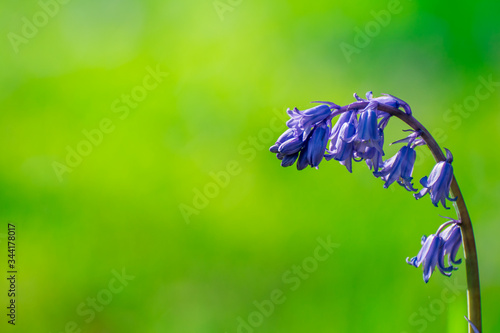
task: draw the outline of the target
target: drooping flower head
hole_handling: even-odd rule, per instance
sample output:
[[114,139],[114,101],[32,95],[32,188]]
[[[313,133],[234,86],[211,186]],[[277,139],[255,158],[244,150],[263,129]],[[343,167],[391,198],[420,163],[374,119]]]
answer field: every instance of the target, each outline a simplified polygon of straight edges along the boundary
[[330,122],[332,113],[331,109],[339,107],[330,102],[331,106],[323,104],[304,111],[301,111],[296,108],[292,110],[287,111],[291,118],[286,125],[290,128],[280,136],[274,145],[270,147],[270,151],[277,154],[277,158],[282,160],[281,166],[285,167],[293,165],[298,159],[297,168],[301,170],[308,166],[317,167],[322,160],[330,134],[331,127]]
[[[415,147],[426,143],[421,136],[428,138],[421,133],[426,131],[411,115],[411,108],[406,102],[394,96],[386,94],[375,98],[370,90],[364,100],[354,93],[357,101],[342,107],[330,102],[314,102],[321,104],[304,111],[295,108],[287,111],[291,119],[286,123],[289,129],[282,134],[270,149],[282,161],[281,165],[285,167],[296,163],[299,171],[309,166],[317,168],[323,158],[327,160],[336,159],[352,173],[352,161],[360,162],[364,160],[375,176],[384,180],[385,189],[395,182],[409,191],[417,191],[412,184],[412,175],[416,157]],[[421,239],[421,248],[416,257],[406,259],[407,263],[416,267],[422,267],[424,282],[428,282],[436,267],[443,275],[450,276],[462,260],[456,258],[462,241],[461,222],[452,219],[439,227],[436,233]],[[429,193],[433,204],[437,207],[439,202],[446,208],[446,199],[454,201],[458,198],[450,199],[450,187],[453,180],[452,153],[446,149],[446,160],[437,163],[428,177],[423,177],[420,181],[424,188],[414,195],[417,200]],[[384,130],[393,116],[400,118],[414,128],[420,128],[406,138],[393,143],[407,143],[392,157],[384,162]],[[334,116],[340,117],[332,129],[331,121]],[[478,333],[477,328],[469,321],[475,332]],[[330,146],[326,148],[330,139]],[[435,153],[432,146],[431,151]]]
[[378,126],[376,108],[377,110],[378,103],[374,102],[370,102],[365,109],[361,111],[356,138],[357,141],[365,141],[378,142],[380,139],[380,132]]
[[395,181],[409,191],[417,191],[411,182],[412,178],[411,176],[416,156],[415,149],[409,146],[404,146],[391,158],[385,162],[381,172],[374,172],[374,175],[385,181],[384,188],[388,188]]
[[444,241],[443,250],[443,256],[448,255],[448,265],[452,266],[453,264],[457,265],[461,263],[461,259],[456,260],[456,256],[460,247],[462,243],[462,237],[461,230],[458,224],[454,223],[446,228],[441,233],[441,237]]
[[[429,237],[423,236],[421,242],[422,247],[417,256],[415,257],[406,259],[407,263],[416,267],[423,266],[423,278],[426,284],[437,266],[442,275],[451,276],[451,271],[458,269],[451,264],[458,264],[462,261],[455,261],[456,254],[461,243],[461,237],[460,228],[458,225],[460,222],[456,220],[452,220],[441,225],[435,234],[431,234]],[[447,268],[444,263],[444,259],[447,254],[449,266]],[[451,224],[451,226],[447,228],[446,233],[442,230]]]
[[383,164],[383,155],[385,154],[383,150],[384,138],[383,130],[379,128],[380,138],[377,142],[356,141],[354,153],[354,160],[359,161],[365,160],[366,163],[370,170],[378,171]]
[[330,106],[326,104],[322,104],[309,109],[301,111],[296,108],[292,110],[288,109],[287,112],[291,119],[287,122],[287,126],[294,129],[297,134],[302,132],[303,136],[303,140],[305,140],[312,130],[315,125],[331,117],[332,112]]
[[331,141],[330,150],[325,156],[326,160],[334,159],[338,161],[347,168],[348,172],[352,172],[352,164],[354,149],[355,142],[354,141],[356,135],[357,123],[356,112],[351,112],[349,120],[347,122],[343,122],[336,139]]
[[359,123],[355,140],[355,147],[354,156],[356,161],[365,160],[370,170],[378,171],[382,164],[383,163],[382,156],[384,156],[383,146],[384,142],[384,130],[391,116],[391,115],[385,112],[378,110],[379,102],[373,98],[371,91],[366,94],[367,100],[362,99],[356,94],[353,96],[359,101],[369,101],[368,105],[360,112]]
[[330,140],[331,140],[329,150],[332,151],[334,150],[339,137],[342,126],[346,123],[350,123],[349,122],[354,113],[355,116],[358,110],[354,109],[353,110],[347,111],[343,113],[339,116],[339,118],[333,128],[331,133]]
[[[301,137],[296,136],[293,129],[288,129],[281,135],[273,146],[271,146],[269,150],[273,153],[277,154],[278,159],[282,160],[281,166],[286,167],[292,165],[298,157],[298,153],[302,147],[302,142]],[[293,149],[290,147],[297,145],[298,146]]]
[[414,194],[416,199],[420,199],[428,193],[430,193],[432,203],[437,207],[439,201],[440,201],[444,208],[449,209],[446,205],[446,199],[452,201],[456,201],[457,198],[451,198],[449,197],[451,183],[453,178],[453,168],[451,164],[453,160],[453,156],[449,150],[445,148],[447,160],[436,163],[428,178],[427,175],[421,179],[420,183],[424,188],[418,193]]
[[298,159],[297,166],[298,170],[301,170],[309,166],[317,168],[324,156],[327,144],[330,134],[330,123],[324,120],[314,126],[313,130],[307,138],[304,144],[304,148],[302,150]]
[[416,267],[423,266],[423,278],[426,284],[427,283],[435,269],[437,265],[438,266],[442,274],[449,276],[448,272],[444,270],[444,265],[443,258],[440,254],[442,250],[442,240],[438,235],[431,234],[429,237],[423,236],[421,242],[422,247],[417,256],[412,258],[411,259],[407,258],[407,263],[412,265]]
[[416,131],[411,134],[406,138],[392,143],[408,142],[407,146],[403,146],[392,158],[384,162],[382,170],[379,172],[374,172],[374,175],[385,181],[384,188],[387,188],[395,181],[409,191],[417,191],[411,182],[413,178],[412,174],[416,157],[416,153],[414,148],[416,144],[420,144],[416,140],[420,133]]

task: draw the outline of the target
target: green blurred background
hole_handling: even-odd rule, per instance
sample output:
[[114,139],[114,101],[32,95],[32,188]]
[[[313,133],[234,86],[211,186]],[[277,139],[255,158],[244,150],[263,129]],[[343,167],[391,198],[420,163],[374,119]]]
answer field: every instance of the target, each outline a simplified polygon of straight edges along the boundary
[[[321,163],[319,170],[283,168],[267,149],[285,128],[283,115],[287,107],[309,108],[309,101],[324,100],[345,104],[353,101],[352,92],[392,93],[410,103],[418,120],[440,135],[439,142],[454,153],[454,168],[474,222],[480,264],[485,332],[500,332],[500,274],[498,145],[500,120],[498,83],[485,87],[482,80],[500,82],[498,1],[476,1],[461,5],[427,1],[373,2],[208,0],[204,1],[70,1],[66,3],[6,0],[1,3],[0,114],[2,162],[0,166],[0,269],[7,272],[7,223],[15,223],[17,234],[17,315],[15,328],[7,323],[7,280],[0,282],[1,332],[263,332],[466,332],[465,265],[448,278],[435,273],[427,285],[422,281],[422,271],[406,264],[404,258],[418,254],[421,235],[433,233],[444,220],[437,214],[455,217],[455,212],[433,207],[428,196],[418,201],[397,184],[384,190],[382,181],[373,177],[364,163],[355,164],[353,175],[335,161]],[[419,161],[414,174],[415,182],[430,171],[434,161],[419,148]],[[324,261],[313,260],[320,238],[338,244]],[[392,119],[386,134],[386,143],[402,137],[403,124]],[[87,156],[71,157],[68,164],[68,151],[80,149]],[[90,145],[84,131],[90,132],[95,143]],[[368,29],[370,36],[363,39],[359,32]],[[129,277],[121,282],[115,277],[124,273]],[[390,157],[399,147],[386,148]]]

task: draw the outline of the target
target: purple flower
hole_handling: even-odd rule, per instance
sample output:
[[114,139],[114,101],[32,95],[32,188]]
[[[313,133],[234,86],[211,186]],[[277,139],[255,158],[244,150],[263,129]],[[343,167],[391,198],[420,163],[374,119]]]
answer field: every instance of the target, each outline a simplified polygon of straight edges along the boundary
[[[458,241],[456,228],[460,234],[460,231],[458,225],[459,221],[452,220],[445,223],[439,227],[435,235],[433,234],[428,237],[423,236],[421,242],[422,247],[417,256],[415,257],[406,259],[407,263],[416,267],[423,266],[423,278],[426,284],[428,282],[437,265],[439,270],[443,275],[450,276],[452,271],[458,269],[451,264],[452,263],[457,264],[461,262],[455,260],[456,253],[461,242],[461,235]],[[449,266],[447,268],[444,264],[444,257],[448,255]],[[451,224],[453,225],[449,228],[442,232],[443,228]]]
[[339,138],[340,131],[342,127],[344,124],[349,122],[353,114],[355,115],[357,111],[358,110],[350,110],[352,111],[347,111],[343,113],[339,116],[339,118],[333,128],[332,131],[330,138],[331,141],[330,146],[330,150],[334,150],[335,145]]
[[409,145],[402,147],[393,157],[386,161],[384,163],[382,170],[378,172],[374,172],[375,177],[381,177],[381,179],[385,181],[384,188],[388,188],[393,182],[397,180],[398,184],[402,186],[409,191],[417,191],[411,182],[413,178],[411,177],[416,157],[416,151]]
[[349,121],[343,123],[337,135],[338,136],[336,140],[332,139],[329,152],[325,156],[326,160],[334,159],[338,161],[347,168],[348,172],[352,172],[352,162],[354,150],[357,122],[356,113],[352,112],[350,115]]
[[407,114],[411,115],[412,113],[410,106],[404,101],[392,95],[386,94],[381,94],[385,96],[383,96],[372,99],[376,101],[378,101],[377,102],[391,106],[395,108],[403,108]]
[[380,139],[377,141],[356,141],[355,146],[354,156],[354,160],[358,161],[365,160],[367,165],[370,170],[378,171],[383,163],[382,157],[384,154],[383,150],[384,138],[383,131],[379,128],[380,135]]
[[331,102],[332,106],[323,104],[301,112],[297,108],[287,111],[291,118],[287,123],[289,129],[282,134],[274,145],[270,147],[270,151],[276,154],[278,159],[282,160],[281,166],[285,167],[293,165],[298,158],[297,168],[300,170],[304,169],[308,164],[316,168],[321,161],[325,152],[328,139],[330,135],[330,124],[331,112],[330,108],[339,108]]
[[448,263],[451,267],[453,264],[457,265],[461,263],[461,259],[456,260],[456,256],[460,247],[462,243],[462,237],[461,230],[457,223],[455,223],[445,229],[441,233],[441,237],[444,241],[443,251],[444,251],[443,255],[445,256],[448,255]]
[[366,107],[361,113],[357,130],[356,139],[358,141],[372,141],[376,142],[380,140],[380,134],[377,121],[377,114],[376,109],[378,105],[376,102],[370,102]]
[[294,129],[297,134],[302,132],[303,136],[303,140],[305,140],[312,130],[313,127],[324,120],[330,118],[332,114],[331,107],[325,104],[323,104],[303,111],[299,111],[296,107],[292,110],[288,109],[287,112],[291,119],[287,122],[287,126]]
[[297,166],[298,170],[302,170],[309,165],[313,167],[317,168],[324,156],[327,144],[330,134],[330,125],[328,121],[324,120],[315,126],[308,137],[304,143],[304,148],[300,151],[300,155],[298,159]]
[[273,153],[279,153],[279,148],[281,144],[290,139],[294,138],[294,130],[292,129],[288,129],[281,135],[273,146],[271,146],[269,150]]
[[436,164],[428,177],[426,176],[422,178],[420,182],[424,188],[418,193],[414,194],[415,198],[419,199],[430,192],[431,200],[433,204],[437,207],[438,202],[441,202],[444,208],[449,209],[446,205],[446,199],[452,201],[456,201],[457,198],[450,198],[449,193],[453,175],[453,169],[451,164],[453,159],[451,152],[445,147],[447,159]]
[[[396,108],[403,108],[407,114],[411,115],[412,113],[410,106],[404,101],[392,95],[386,94],[381,94],[385,96],[383,96],[375,98],[373,98],[373,93],[370,91],[366,93],[366,97],[368,101],[373,101],[390,106]],[[360,98],[355,92],[354,96],[356,100],[361,101],[367,101],[361,98]]]
[[426,284],[428,282],[431,276],[434,271],[436,266],[438,266],[442,274],[449,275],[446,271],[442,269],[444,266],[443,257],[441,256],[443,241],[439,236],[433,235],[428,236],[430,237],[423,236],[421,242],[422,247],[417,256],[412,258],[411,259],[407,258],[407,263],[412,265],[418,268],[422,263],[423,269],[423,278]]

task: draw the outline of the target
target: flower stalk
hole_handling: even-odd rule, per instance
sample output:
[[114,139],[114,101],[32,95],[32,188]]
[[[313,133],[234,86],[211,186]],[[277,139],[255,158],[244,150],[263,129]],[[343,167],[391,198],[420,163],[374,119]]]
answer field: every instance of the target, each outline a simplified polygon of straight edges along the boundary
[[[462,194],[454,174],[453,176],[450,189],[452,195],[458,199],[453,204],[457,214],[457,219],[461,221],[460,227],[462,232],[464,255],[466,268],[467,284],[468,314],[468,318],[475,326],[482,333],[481,307],[480,284],[476,245],[471,220]],[[378,109],[394,116],[400,119],[416,131],[421,131],[421,137],[425,142],[433,155],[436,162],[446,161],[446,157],[436,141],[425,127],[416,119],[412,115],[387,105],[379,104]],[[341,108],[336,113],[343,113],[348,109],[357,108],[361,109],[367,106],[369,102],[357,102]],[[469,324],[469,333],[474,332],[474,328]]]
[[[450,151],[446,149],[446,157],[436,141],[425,127],[413,117],[410,106],[402,100],[391,95],[374,98],[372,92],[368,92],[365,100],[354,94],[357,101],[342,107],[330,102],[318,102],[323,104],[304,111],[296,109],[286,111],[291,118],[287,123],[288,129],[269,150],[282,161],[281,166],[288,167],[296,162],[297,169],[301,170],[309,166],[317,168],[323,158],[327,160],[336,159],[352,173],[352,161],[360,162],[364,160],[374,176],[385,181],[386,188],[396,181],[408,191],[413,192],[412,175],[415,158],[415,147],[426,143],[437,163],[428,177],[423,177],[420,182],[424,188],[413,196],[418,200],[429,192],[432,204],[437,207],[439,201],[446,210],[446,200],[453,202],[458,217],[442,225],[435,234],[422,238],[422,248],[416,257],[406,261],[416,267],[422,266],[424,281],[428,282],[436,266],[443,275],[450,276],[452,271],[458,269],[452,265],[461,263],[454,258],[462,241],[466,266],[469,333],[478,333],[482,330],[481,317],[480,286],[476,248],[471,220],[451,165],[453,157]],[[408,137],[393,143],[408,143],[391,158],[383,161],[384,130],[391,117],[397,117],[413,129]],[[330,125],[332,118],[340,116],[334,127]],[[449,267],[446,267],[443,260],[447,254]],[[451,223],[456,224],[443,231],[444,227]],[[330,139],[330,147],[326,148]]]

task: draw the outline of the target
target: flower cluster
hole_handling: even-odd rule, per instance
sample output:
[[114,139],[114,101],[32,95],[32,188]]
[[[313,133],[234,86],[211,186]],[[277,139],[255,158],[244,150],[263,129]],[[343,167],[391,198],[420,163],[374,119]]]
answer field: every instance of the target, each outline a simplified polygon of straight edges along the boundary
[[[291,118],[287,123],[287,129],[270,149],[281,161],[282,167],[288,167],[296,163],[297,169],[302,170],[309,166],[317,168],[323,159],[336,161],[345,166],[348,171],[352,172],[352,162],[365,161],[369,169],[373,171],[374,176],[382,179],[387,189],[394,181],[407,190],[413,192],[418,191],[413,187],[412,176],[416,155],[415,147],[426,143],[420,138],[420,131],[414,131],[407,137],[393,143],[407,143],[394,156],[384,161],[384,131],[391,117],[389,113],[379,110],[381,105],[397,108],[402,108],[407,115],[411,115],[411,108],[406,102],[394,96],[385,94],[383,96],[374,98],[372,92],[368,92],[365,100],[354,94],[356,102],[343,107],[330,102],[319,102],[323,104],[303,111],[296,109],[286,111]],[[437,163],[429,177],[422,178],[421,183],[424,188],[413,196],[418,199],[430,193],[432,203],[436,206],[440,201],[446,209],[446,199],[453,201],[449,194],[453,174],[451,153],[447,150],[447,160]],[[332,118],[339,116],[336,124],[332,127]]]
[[[419,192],[413,185],[412,176],[416,159],[416,146],[425,145],[430,133],[413,118],[410,106],[402,100],[394,96],[385,94],[374,99],[372,92],[368,92],[365,100],[354,93],[356,101],[343,107],[330,102],[316,102],[322,104],[301,112],[296,108],[287,112],[291,119],[286,123],[288,128],[270,149],[281,161],[283,168],[296,164],[299,171],[309,166],[317,168],[323,160],[336,160],[352,174],[352,162],[365,161],[374,176],[384,181],[384,189],[395,182],[414,195],[417,200],[429,194],[432,204],[437,207],[439,203],[446,209],[446,200],[453,201],[458,199],[450,197],[450,189],[454,180],[452,163],[453,157],[450,151],[445,148],[447,158],[436,163],[429,175],[421,178],[420,183],[423,187]],[[429,236],[423,236],[421,240],[421,248],[416,257],[406,259],[407,263],[417,268],[423,266],[423,279],[427,284],[436,267],[444,276],[450,276],[462,261],[456,257],[462,241],[461,221],[451,219],[439,227],[436,233]],[[404,144],[394,156],[384,160],[384,131],[390,119],[394,115],[402,119],[415,129],[406,137],[391,144]],[[431,140],[428,144],[435,155],[436,143]],[[478,329],[466,318],[476,333]],[[332,127],[332,120],[338,116],[337,122]]]
[[[428,282],[437,265],[439,270],[443,275],[450,276],[452,271],[458,269],[457,267],[453,266],[461,263],[461,259],[456,260],[456,256],[462,241],[461,231],[459,225],[461,222],[453,219],[440,226],[436,233],[437,234],[431,234],[429,237],[423,236],[421,243],[422,247],[417,256],[412,258],[407,258],[407,263],[416,267],[423,266],[423,278],[426,284]],[[448,266],[445,266],[444,260],[445,256],[448,256]]]
[[297,108],[286,111],[291,118],[287,123],[289,129],[282,134],[270,149],[270,151],[277,154],[278,159],[282,160],[281,166],[285,167],[293,165],[297,160],[297,167],[300,171],[309,165],[317,168],[323,157],[331,130],[332,109],[339,108],[335,105],[330,106],[323,104],[304,111],[299,111]]

